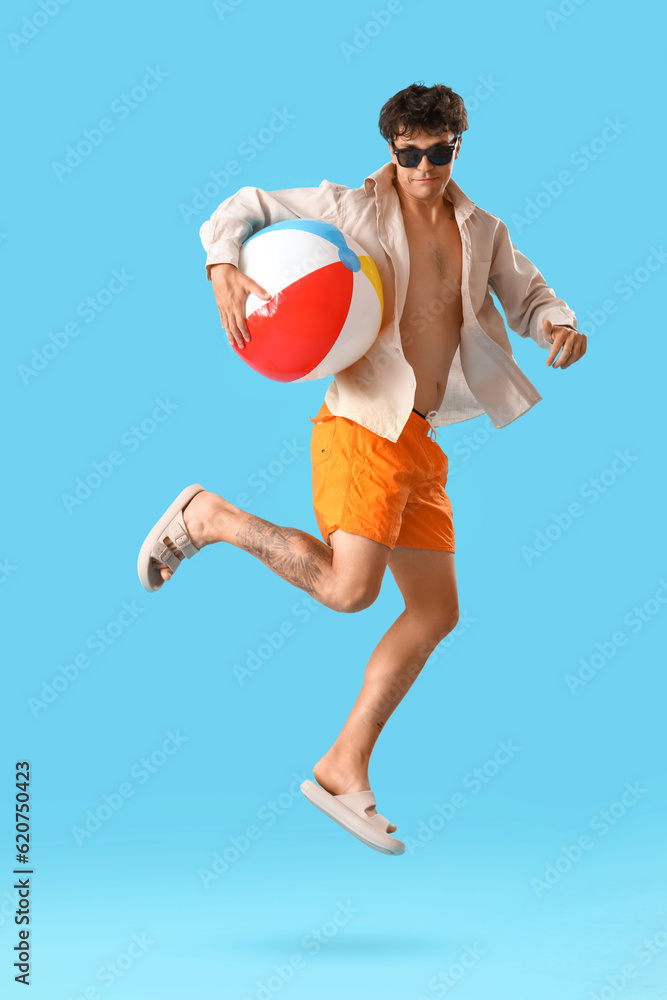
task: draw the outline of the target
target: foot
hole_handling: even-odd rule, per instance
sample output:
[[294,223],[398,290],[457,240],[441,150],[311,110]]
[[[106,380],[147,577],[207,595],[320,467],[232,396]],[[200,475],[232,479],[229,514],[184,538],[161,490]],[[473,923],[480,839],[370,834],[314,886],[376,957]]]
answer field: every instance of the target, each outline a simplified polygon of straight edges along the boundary
[[[332,795],[349,794],[361,791],[370,790],[370,786],[366,767],[337,752],[332,748],[313,766],[313,772],[316,782]],[[397,829],[396,824],[388,827],[387,833],[392,833]],[[375,815],[377,810],[373,808],[369,815]]]
[[[199,549],[209,544],[222,540],[220,521],[225,515],[236,509],[221,497],[208,491],[201,491],[190,500],[183,510],[183,518],[185,526],[194,545]],[[152,559],[159,570],[163,580],[168,581],[173,574],[169,567],[156,559]],[[164,542],[180,560],[184,558],[168,536]]]

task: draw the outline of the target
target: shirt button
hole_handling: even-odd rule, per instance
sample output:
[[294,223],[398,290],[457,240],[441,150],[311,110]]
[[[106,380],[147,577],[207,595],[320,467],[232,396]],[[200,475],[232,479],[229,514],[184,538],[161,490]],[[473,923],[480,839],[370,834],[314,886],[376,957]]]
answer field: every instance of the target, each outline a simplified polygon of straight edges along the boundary
[[396,347],[398,348],[395,348],[395,352],[398,354],[400,354],[400,348]]
[[414,387],[415,385],[416,384],[412,381],[409,383],[410,387]]

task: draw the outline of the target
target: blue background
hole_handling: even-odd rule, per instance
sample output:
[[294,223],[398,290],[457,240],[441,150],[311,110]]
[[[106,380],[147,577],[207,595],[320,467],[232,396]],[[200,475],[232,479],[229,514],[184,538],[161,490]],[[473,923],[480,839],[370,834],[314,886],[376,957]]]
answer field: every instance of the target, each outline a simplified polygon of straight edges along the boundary
[[[664,513],[664,273],[644,267],[664,239],[663,12],[645,2],[556,4],[460,5],[404,0],[381,30],[363,28],[386,4],[235,1],[229,4],[70,3],[49,14],[28,0],[4,8],[5,154],[0,246],[5,271],[3,572],[0,592],[5,622],[0,976],[10,996],[23,994],[13,980],[13,765],[31,761],[33,806],[32,994],[36,998],[288,998],[381,997],[408,1000],[454,994],[459,1000],[667,997],[664,740],[666,580]],[[246,553],[224,544],[208,548],[159,594],[145,594],[136,575],[136,555],[147,530],[183,486],[196,481],[232,500],[245,491],[253,514],[318,535],[310,489],[309,435],[329,380],[292,386],[266,382],[235,358],[220,327],[197,230],[223,199],[245,184],[273,189],[318,185],[323,178],[356,187],[389,157],[377,129],[378,110],[392,94],[413,82],[445,82],[465,98],[471,122],[452,176],[476,203],[507,221],[512,239],[574,310],[589,339],[586,358],[564,371],[545,367],[545,353],[510,331],[516,360],[545,398],[499,434],[485,416],[437,432],[450,461],[461,622],[435,653],[379,740],[369,772],[380,810],[392,818],[408,848],[400,859],[371,852],[306,803],[297,786],[335,738],[360,688],[366,660],[404,606],[389,572],[378,601],[361,613],[343,616],[313,602]],[[242,685],[233,671],[287,621],[295,630]],[[106,117],[114,126],[80,163],[58,176],[53,165]],[[466,776],[493,758],[501,740],[520,749],[475,792]],[[80,328],[32,378],[20,374],[68,323]],[[108,287],[115,269],[127,283],[89,322],[76,309]],[[251,160],[245,141],[268,127],[276,108],[291,117]],[[96,464],[110,473],[74,508],[63,501]],[[161,71],[146,98],[121,114],[119,102],[151,68]],[[89,663],[41,709],[34,704],[82,653]],[[243,168],[213,195],[195,195],[233,158]],[[601,659],[574,691],[566,681],[597,653]],[[446,822],[437,811],[458,791],[466,801]],[[87,838],[75,834],[97,809],[105,819]],[[582,513],[561,530],[554,521],[578,501]],[[525,556],[540,531],[549,539],[539,556]],[[597,142],[609,118],[618,124],[613,142]],[[256,476],[271,463],[275,475],[261,493]],[[277,462],[287,440],[298,454],[289,465]],[[96,630],[109,628],[110,644],[91,648]],[[161,399],[171,412],[161,423],[149,423]],[[639,785],[632,804],[618,805],[627,785]],[[558,194],[554,183],[563,169],[573,178]]]

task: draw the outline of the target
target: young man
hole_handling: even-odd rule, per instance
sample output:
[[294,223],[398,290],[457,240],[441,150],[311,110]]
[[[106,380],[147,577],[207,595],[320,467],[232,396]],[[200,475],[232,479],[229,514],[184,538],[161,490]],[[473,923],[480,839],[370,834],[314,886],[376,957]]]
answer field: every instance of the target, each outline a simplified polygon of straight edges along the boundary
[[292,218],[316,218],[333,223],[363,246],[379,267],[384,293],[383,326],[374,345],[360,360],[335,376],[313,423],[311,446],[314,511],[324,542],[297,528],[281,527],[246,512],[198,485],[183,491],[147,537],[138,566],[145,588],[156,590],[169,579],[183,557],[191,557],[205,545],[224,540],[253,554],[273,571],[333,610],[353,612],[369,607],[377,598],[387,565],[401,592],[406,608],[377,645],[367,665],[362,689],[336,741],[312,769],[317,782],[305,781],[302,789],[310,801],[368,846],[388,854],[403,854],[404,845],[390,834],[397,828],[376,812],[368,776],[369,758],[382,728],[420,672],[430,654],[459,620],[452,513],[446,490],[448,458],[429,434],[434,428],[488,413],[495,427],[506,426],[542,398],[514,361],[503,321],[489,294],[495,292],[511,329],[549,351],[546,364],[565,369],[585,354],[587,338],[576,330],[575,315],[547,284],[538,269],[513,246],[503,221],[476,206],[450,176],[468,123],[462,98],[448,87],[414,85],[393,96],[381,110],[379,126],[392,158],[355,190],[323,180],[319,187],[268,191],[246,186],[224,201],[199,233],[208,253],[206,265],[227,339],[242,349],[249,336],[244,311],[249,292],[268,299],[271,294],[238,270],[239,246],[253,233],[270,224]]

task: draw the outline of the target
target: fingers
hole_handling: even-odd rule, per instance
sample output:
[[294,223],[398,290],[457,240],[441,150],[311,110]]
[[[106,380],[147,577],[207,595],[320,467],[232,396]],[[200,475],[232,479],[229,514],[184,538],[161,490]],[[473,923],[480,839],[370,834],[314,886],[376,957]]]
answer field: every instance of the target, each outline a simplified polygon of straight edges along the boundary
[[270,293],[251,279],[236,271],[233,278],[229,280],[224,276],[225,280],[220,284],[214,287],[221,323],[227,334],[229,343],[242,349],[250,339],[246,316],[246,300],[250,293],[267,300],[272,297]]
[[243,348],[249,335],[245,321],[245,301],[247,297],[241,273],[235,268],[221,266],[211,268],[211,280],[222,326],[226,332],[230,344]]
[[272,297],[270,293],[266,291],[263,287],[258,285],[257,283],[250,279],[250,290],[256,295],[261,298],[265,298],[269,299]]
[[231,288],[228,283],[221,287],[214,289],[222,326],[226,331],[230,344],[243,348],[250,337],[246,322],[245,307],[248,292],[244,283],[236,282]]
[[586,350],[585,337],[584,335],[578,335],[578,339],[576,339],[569,349],[571,353],[568,354],[568,349],[566,346],[561,357],[562,358],[565,354],[565,359],[560,366],[563,369],[568,367],[581,357],[582,357]]
[[554,340],[549,351],[546,361],[546,365],[550,366],[556,357],[558,353],[558,348]]
[[226,308],[218,306],[222,325],[227,333],[229,343],[243,349],[246,342],[250,340],[250,336],[247,326],[245,314],[245,300],[240,301],[234,301]]
[[585,354],[587,345],[586,336],[578,331],[562,328],[554,328],[556,332],[553,341],[546,363],[554,368],[565,369],[578,360]]
[[560,356],[557,363],[558,367],[564,369],[568,367],[580,358],[585,353],[586,345],[586,340],[585,336],[574,331],[570,331],[571,336],[568,336],[564,345]]

